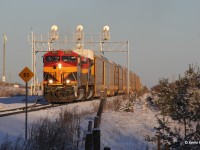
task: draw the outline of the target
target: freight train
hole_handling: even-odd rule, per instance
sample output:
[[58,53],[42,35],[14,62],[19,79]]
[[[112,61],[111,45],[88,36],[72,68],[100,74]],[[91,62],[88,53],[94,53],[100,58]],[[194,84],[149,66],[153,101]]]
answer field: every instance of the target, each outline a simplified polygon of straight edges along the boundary
[[[97,53],[92,50],[88,49],[76,49],[72,50],[55,50],[44,53],[43,60],[44,65],[43,70],[44,98],[49,102],[69,102],[77,100],[81,100],[90,99],[94,97],[100,97],[101,91],[107,88],[107,95],[111,96],[123,93],[123,94],[127,94],[127,78],[128,70],[120,65],[107,59],[107,58],[102,55]],[[142,85],[138,76],[134,73],[130,71],[129,74],[129,82],[130,80],[129,89],[130,92],[137,92],[141,89]]]

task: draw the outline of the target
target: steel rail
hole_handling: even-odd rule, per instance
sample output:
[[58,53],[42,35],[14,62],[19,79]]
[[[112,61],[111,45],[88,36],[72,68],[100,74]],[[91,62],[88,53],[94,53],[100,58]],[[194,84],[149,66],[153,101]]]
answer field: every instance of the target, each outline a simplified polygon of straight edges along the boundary
[[[56,107],[61,106],[66,104],[46,104],[44,105],[37,105],[29,106],[28,108],[28,112],[38,111],[44,109]],[[19,108],[12,109],[5,111],[7,113],[0,113],[0,117],[2,117],[14,115],[22,113],[25,113],[26,112],[25,108],[27,107],[23,107]]]

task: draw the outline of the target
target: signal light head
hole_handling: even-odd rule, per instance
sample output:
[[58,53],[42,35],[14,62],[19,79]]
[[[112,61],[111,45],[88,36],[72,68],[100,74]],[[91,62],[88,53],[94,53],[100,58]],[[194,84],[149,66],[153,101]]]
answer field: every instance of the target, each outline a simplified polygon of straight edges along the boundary
[[109,25],[108,27],[107,25],[103,27],[103,31],[109,31]]

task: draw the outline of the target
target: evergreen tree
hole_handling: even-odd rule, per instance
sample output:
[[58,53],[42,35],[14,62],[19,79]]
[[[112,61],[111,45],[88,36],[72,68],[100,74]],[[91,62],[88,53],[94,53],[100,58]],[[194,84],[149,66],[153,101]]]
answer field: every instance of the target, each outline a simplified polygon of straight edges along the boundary
[[170,85],[169,81],[168,83],[168,79],[164,79],[164,78],[159,81],[159,91],[153,93],[154,98],[155,102],[155,103],[158,107],[161,112],[162,117],[163,116],[166,116],[170,114],[172,108],[171,106],[173,102],[173,85]]
[[[185,141],[200,141],[200,122],[199,124],[200,118],[200,74],[198,69],[196,72],[195,67],[190,67],[185,73],[184,77],[180,77],[177,81],[173,83],[169,83],[167,79],[163,79],[159,81],[159,89],[154,94],[155,102],[159,108],[161,113],[162,119],[158,119],[159,127],[154,128],[160,133],[161,139],[167,141],[171,147],[179,149],[199,149],[200,145],[199,144],[193,145],[189,145],[185,144]],[[184,127],[184,131],[179,128],[171,129],[168,122],[166,120],[166,116],[170,117],[176,121]]]

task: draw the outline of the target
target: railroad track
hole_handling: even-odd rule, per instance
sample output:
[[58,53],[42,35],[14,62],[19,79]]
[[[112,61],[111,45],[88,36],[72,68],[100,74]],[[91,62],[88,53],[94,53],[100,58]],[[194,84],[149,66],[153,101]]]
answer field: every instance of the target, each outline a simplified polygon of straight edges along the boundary
[[[34,104],[32,105],[27,107],[27,112],[30,112],[37,111],[49,108],[58,107],[58,106],[67,105],[65,104]],[[26,111],[26,107],[21,107],[12,109],[5,110],[1,110],[0,113],[0,117],[2,117],[14,115],[22,113],[25,113]]]
[[[45,99],[42,97],[43,98],[39,98],[38,94],[35,100],[35,103],[31,105],[27,106],[27,112],[39,111],[40,110],[50,108],[61,106],[66,104],[42,104],[36,103],[42,99]],[[0,110],[0,117],[2,117],[14,115],[22,113],[25,113],[26,112],[26,108],[25,106],[23,107],[14,108],[12,109]]]
[[[69,102],[58,104],[35,104],[37,103],[27,106],[27,112],[30,112],[37,111],[45,109],[52,108],[60,106],[63,106],[69,104],[84,102],[91,101],[95,99],[90,100],[78,101]],[[17,108],[3,110],[0,110],[0,117],[2,117],[14,115],[24,113],[26,112],[26,107],[21,107]]]
[[[39,111],[40,110],[51,108],[62,106],[69,104],[78,103],[86,102],[91,101],[93,100],[85,100],[83,101],[77,101],[69,102],[58,104],[34,104],[30,106],[27,107],[27,112]],[[2,117],[14,115],[24,113],[26,112],[26,107],[21,107],[17,108],[4,110],[0,110],[0,117]]]
[[[27,107],[27,112],[30,112],[37,111],[45,109],[52,108],[65,105],[69,104],[78,103],[86,102],[95,100],[99,100],[95,98],[94,99],[79,101],[68,102],[59,104],[37,104],[37,100],[41,100],[37,98],[39,97],[37,97],[35,102],[36,103]],[[24,113],[26,112],[26,107],[18,107],[20,108],[16,108],[4,110],[0,110],[0,117],[2,117],[14,115]],[[112,96],[115,97],[117,96]]]

